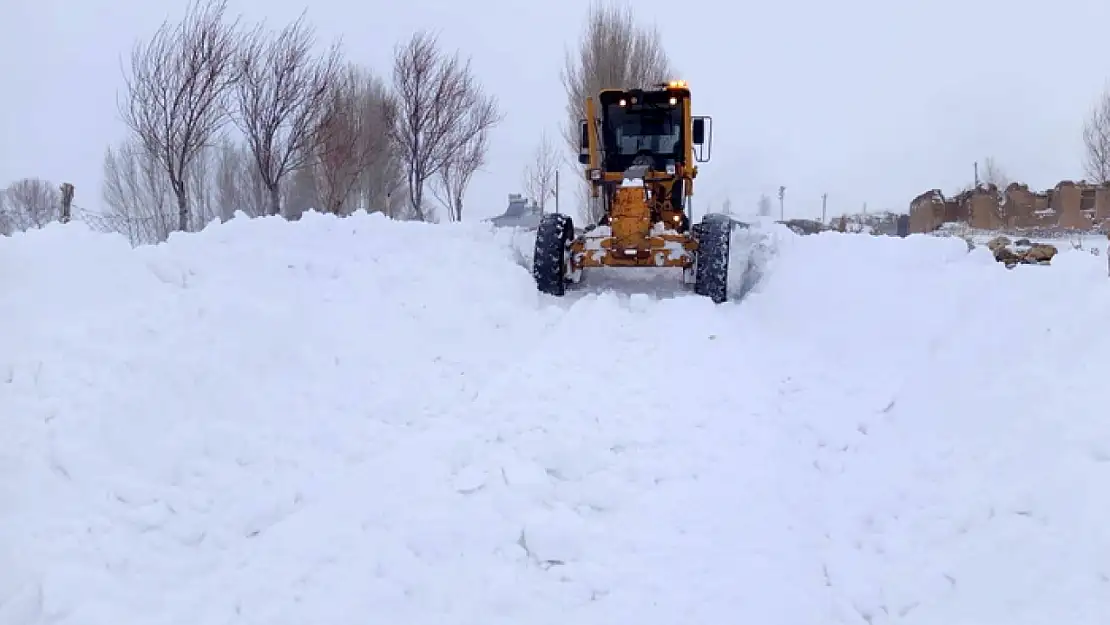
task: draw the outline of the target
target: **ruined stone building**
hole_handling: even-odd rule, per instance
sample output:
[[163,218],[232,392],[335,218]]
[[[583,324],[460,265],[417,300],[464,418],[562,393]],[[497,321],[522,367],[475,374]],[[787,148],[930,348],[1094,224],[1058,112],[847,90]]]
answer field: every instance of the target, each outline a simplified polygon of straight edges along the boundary
[[934,231],[945,223],[962,223],[977,229],[1000,230],[1101,230],[1110,225],[1110,186],[1090,184],[1083,182],[1062,181],[1049,191],[1031,192],[1026,184],[1012,183],[1001,193],[993,184],[985,184],[965,191],[951,198],[945,198],[940,190],[935,189],[920,195],[910,203],[910,233],[924,233]]

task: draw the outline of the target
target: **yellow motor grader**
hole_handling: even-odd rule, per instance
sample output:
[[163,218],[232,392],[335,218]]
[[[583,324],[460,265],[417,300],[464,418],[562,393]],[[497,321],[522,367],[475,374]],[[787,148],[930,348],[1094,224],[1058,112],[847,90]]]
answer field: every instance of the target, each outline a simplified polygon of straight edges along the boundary
[[711,118],[691,116],[691,95],[686,81],[670,81],[649,89],[605,89],[586,100],[586,119],[581,121],[579,162],[585,166],[585,175],[591,187],[591,201],[600,204],[601,219],[577,235],[571,217],[560,213],[544,214],[537,230],[532,272],[540,292],[563,297],[568,284],[578,282],[585,267],[681,267],[686,282],[693,282],[695,292],[720,303],[728,299],[729,246],[733,220],[724,214],[706,214],[698,224],[691,226],[691,199],[698,163],[708,162],[711,152]]

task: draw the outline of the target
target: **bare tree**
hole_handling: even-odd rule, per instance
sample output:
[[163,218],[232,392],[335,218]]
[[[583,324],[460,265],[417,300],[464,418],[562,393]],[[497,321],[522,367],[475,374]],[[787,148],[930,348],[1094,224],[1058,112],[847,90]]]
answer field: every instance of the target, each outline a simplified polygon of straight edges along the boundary
[[397,151],[392,144],[388,128],[383,129],[378,125],[373,125],[378,129],[368,133],[370,137],[375,137],[379,140],[388,144],[389,148],[373,151],[371,161],[363,170],[363,175],[356,188],[360,205],[370,212],[380,211],[391,218],[400,218],[409,216],[409,205],[405,191],[407,190],[403,164]]
[[365,179],[365,171],[380,165],[386,153],[392,149],[389,132],[396,114],[396,104],[378,78],[359,68],[351,66],[329,89],[323,115],[316,131],[315,159],[316,189],[323,211],[335,214],[343,214],[345,205],[355,192],[360,181]]
[[559,167],[559,154],[545,132],[544,132],[536,149],[533,163],[525,170],[523,185],[526,193],[538,206],[541,212],[545,211],[546,201],[554,195],[556,174]]
[[487,97],[483,102],[469,108],[467,122],[456,127],[455,132],[469,133],[477,127],[478,131],[462,138],[458,151],[446,161],[432,180],[431,191],[447,210],[451,222],[462,221],[463,205],[463,198],[473,176],[485,163],[489,139],[489,126],[479,118],[493,119],[498,115],[495,102]]
[[341,214],[343,205],[359,177],[359,173],[368,156],[358,138],[362,117],[358,110],[357,85],[349,74],[333,85],[329,92],[323,115],[315,131],[316,137],[314,170],[317,175],[316,185],[322,211],[333,214]]
[[[570,150],[573,163],[576,167],[580,136],[580,120],[585,119],[585,98],[595,96],[602,88],[646,88],[674,77],[674,70],[662,43],[662,38],[658,29],[639,26],[631,5],[593,4],[588,15],[585,29],[574,52],[567,51],[561,77],[567,96],[566,112],[567,116],[564,137]],[[588,201],[584,207],[583,218],[589,223],[595,223],[600,217],[598,204]],[[584,189],[588,183],[583,177],[581,183]]]
[[[96,229],[124,234],[134,246],[164,242],[172,232],[180,230],[174,191],[157,156],[149,152],[139,138],[131,137],[106,151],[103,163],[102,199],[105,207],[104,213],[85,213],[85,221]],[[252,216],[264,214],[267,194],[259,182],[250,152],[244,145],[235,143],[225,136],[218,145],[201,149],[187,167],[185,179],[191,207],[186,230],[198,230],[214,219],[227,220],[237,210],[243,210]]]
[[1092,110],[1084,126],[1083,136],[1085,151],[1084,167],[1087,175],[1093,183],[1102,184],[1110,182],[1110,87],[1100,97],[1099,101]]
[[61,216],[61,194],[58,186],[48,181],[37,178],[23,178],[12,183],[0,193],[0,221],[4,222],[0,228],[7,234],[45,226],[49,223],[59,220]]
[[317,188],[316,167],[311,164],[293,172],[283,187],[283,213],[287,219],[297,220],[307,211],[315,209],[319,206],[319,193]]
[[394,129],[394,137],[404,163],[410,204],[415,217],[422,220],[427,218],[423,204],[425,183],[449,164],[457,169],[454,178],[464,189],[470,177],[457,174],[469,166],[460,163],[475,161],[474,153],[466,154],[468,150],[480,151],[479,164],[484,157],[486,142],[484,135],[502,120],[495,98],[485,94],[471,70],[470,60],[462,61],[457,52],[449,57],[441,52],[435,36],[422,31],[414,34],[408,43],[395,49],[393,81],[399,109]]
[[276,33],[261,26],[246,38],[236,57],[236,73],[238,77],[232,118],[243,133],[254,159],[260,178],[268,191],[270,216],[281,214],[281,184],[287,174],[307,166],[315,138],[313,134],[319,123],[329,91],[340,70],[340,49],[334,45],[322,56],[314,56],[312,49],[316,41],[314,29],[306,22],[304,13],[295,21]]
[[93,226],[106,231],[117,232],[126,236],[133,245],[156,243],[164,240],[173,231],[176,220],[170,184],[156,156],[148,152],[139,139],[129,139],[106,151],[103,163],[103,177],[102,198],[107,210],[103,215],[91,215],[86,218]]
[[363,116],[359,131],[359,138],[365,154],[365,162],[355,189],[360,206],[371,212],[381,211],[392,218],[403,216],[407,202],[403,162],[393,137],[393,133],[399,109],[398,100],[381,77],[361,68],[355,70],[359,86],[359,107]]
[[177,204],[177,230],[188,230],[190,203],[187,182],[189,167],[227,121],[226,100],[236,81],[236,57],[239,21],[225,22],[226,0],[195,0],[180,23],[164,22],[149,41],[137,44],[132,50],[130,75],[125,74],[127,97],[120,107],[122,119],[142,144],[146,152],[153,155],[166,175]]
[[187,192],[191,205],[187,229],[191,231],[201,229],[214,220],[222,217],[222,212],[219,208],[218,184],[219,149],[215,144],[202,149],[190,163],[186,174]]
[[220,217],[225,220],[232,218],[238,210],[250,217],[266,215],[271,202],[268,190],[249,146],[224,137],[217,150],[214,185],[215,189],[215,203],[218,207]]
[[463,197],[473,175],[485,163],[485,154],[488,143],[488,133],[482,132],[465,144],[463,149],[444,165],[432,180],[431,189],[433,196],[441,202],[448,214],[450,221],[455,222],[462,220]]

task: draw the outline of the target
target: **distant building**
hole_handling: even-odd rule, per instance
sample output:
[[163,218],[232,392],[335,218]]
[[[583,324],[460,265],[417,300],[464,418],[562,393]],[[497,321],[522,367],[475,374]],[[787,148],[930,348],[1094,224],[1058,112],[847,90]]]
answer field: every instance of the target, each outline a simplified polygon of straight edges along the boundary
[[1069,231],[1106,230],[1110,222],[1110,186],[1091,184],[1084,182],[1062,181],[1051,189],[1038,192],[1031,191],[1027,185],[1012,182],[1002,191],[992,184],[985,184],[965,190],[953,197],[947,199],[937,188],[920,195],[910,203],[911,232],[926,233],[939,229],[943,224],[957,223],[984,230],[1041,231]]
[[487,220],[497,227],[504,227],[528,229],[537,229],[542,216],[539,206],[535,202],[531,202],[520,194],[508,194],[509,205],[502,215],[491,218]]

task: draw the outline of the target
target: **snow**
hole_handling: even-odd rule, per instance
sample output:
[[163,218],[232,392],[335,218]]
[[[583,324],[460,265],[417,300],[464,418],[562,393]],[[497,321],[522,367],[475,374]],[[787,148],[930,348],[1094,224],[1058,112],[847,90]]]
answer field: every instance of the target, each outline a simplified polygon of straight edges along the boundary
[[[769,222],[738,233],[733,248],[750,252],[754,287],[742,302],[717,306],[684,290],[677,269],[669,296],[586,285],[557,300],[534,292],[524,237],[471,224],[405,224],[366,214],[340,219],[310,214],[298,222],[241,218],[153,247],[131,249],[123,239],[60,225],[0,240],[0,502],[0,625],[412,623],[453,624],[763,623],[980,624],[1102,623],[1110,608],[1110,493],[1110,429],[1103,416],[1110,287],[1101,258],[1066,249],[1049,266],[1006,269],[959,239],[915,235],[904,239],[828,232],[803,238]],[[733,281],[742,281],[747,256],[734,260]]]

